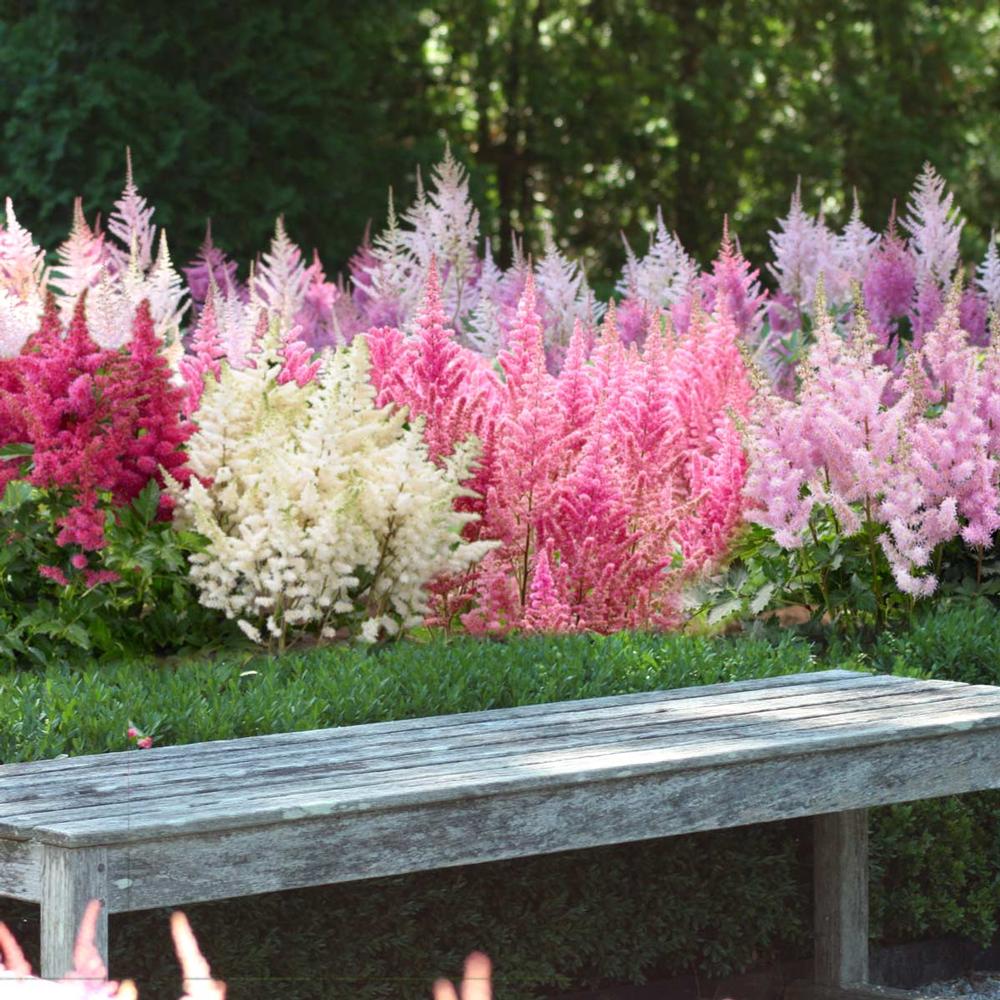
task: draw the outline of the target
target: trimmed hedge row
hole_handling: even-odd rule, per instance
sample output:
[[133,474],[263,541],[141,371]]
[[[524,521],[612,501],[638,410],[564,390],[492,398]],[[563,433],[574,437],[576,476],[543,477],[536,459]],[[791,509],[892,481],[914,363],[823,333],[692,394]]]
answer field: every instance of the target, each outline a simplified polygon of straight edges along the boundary
[[[433,977],[458,973],[467,951],[480,947],[492,956],[503,997],[536,997],[544,991],[628,982],[689,970],[720,976],[775,957],[801,957],[810,948],[810,823],[798,821],[185,907],[214,971],[231,984],[234,999],[282,994],[283,998],[424,996]],[[1000,671],[1000,623],[990,605],[954,605],[917,622],[907,634],[883,636],[871,650],[830,649],[821,658],[805,640],[777,633],[729,638],[636,635],[528,637],[493,642],[435,637],[371,651],[340,647],[270,658],[127,664],[90,670],[0,673],[0,760],[11,761],[127,748],[126,727],[133,722],[160,745],[685,686],[841,666],[997,682]],[[991,793],[877,810],[873,827],[873,934],[886,943],[955,932],[984,941],[994,934],[1000,909],[1000,796]],[[169,996],[175,980],[163,910],[111,916],[112,971],[141,980],[149,997]],[[37,909],[4,903],[4,916],[29,947],[37,941]]]

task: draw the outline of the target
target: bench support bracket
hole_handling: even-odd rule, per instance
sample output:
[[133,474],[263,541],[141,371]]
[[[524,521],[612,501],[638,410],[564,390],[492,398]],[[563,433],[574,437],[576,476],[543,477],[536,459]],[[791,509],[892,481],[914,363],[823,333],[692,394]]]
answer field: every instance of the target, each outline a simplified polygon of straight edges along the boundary
[[107,915],[108,885],[107,853],[105,848],[66,848],[45,844],[42,850],[41,907],[41,975],[46,978],[60,978],[73,968],[73,950],[77,932],[87,903],[92,899],[99,899],[102,904],[96,931],[96,946],[105,965],[108,961]]

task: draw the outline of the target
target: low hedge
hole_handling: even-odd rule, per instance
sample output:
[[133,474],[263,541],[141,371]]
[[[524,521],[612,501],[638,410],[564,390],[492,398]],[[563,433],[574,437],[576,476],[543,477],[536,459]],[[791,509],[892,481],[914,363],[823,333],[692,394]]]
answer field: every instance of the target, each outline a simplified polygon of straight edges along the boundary
[[[280,993],[286,998],[426,996],[428,983],[441,974],[458,975],[466,952],[479,947],[492,956],[502,997],[524,997],[696,970],[705,976],[724,975],[773,958],[806,955],[810,942],[811,824],[796,821],[185,907],[216,974],[231,982],[233,1000]],[[133,722],[160,745],[694,685],[835,667],[874,667],[912,673],[991,668],[978,650],[1000,647],[1000,628],[992,609],[956,607],[917,622],[906,635],[884,636],[871,651],[848,649],[819,659],[808,642],[786,634],[719,638],[640,635],[527,637],[495,642],[434,637],[369,651],[339,646],[275,658],[124,664],[87,670],[11,671],[0,675],[0,757],[4,762],[126,748],[126,727]],[[994,934],[1000,909],[1000,797],[991,793],[876,810],[873,827],[873,933],[884,942],[955,933],[984,941]],[[170,996],[176,982],[163,910],[111,916],[112,970],[146,983],[144,997]],[[17,904],[9,907],[20,938],[37,943],[37,909]],[[947,656],[937,646],[941,634],[952,636]]]

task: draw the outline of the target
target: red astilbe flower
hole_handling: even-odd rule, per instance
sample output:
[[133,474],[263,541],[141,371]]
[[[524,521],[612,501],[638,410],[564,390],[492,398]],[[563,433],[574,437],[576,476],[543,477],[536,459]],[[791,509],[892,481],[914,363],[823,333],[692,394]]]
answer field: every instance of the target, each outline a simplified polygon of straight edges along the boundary
[[[28,479],[37,488],[68,492],[74,501],[69,513],[59,520],[58,544],[94,551],[103,547],[105,512],[99,494],[110,494],[112,506],[123,506],[135,499],[152,479],[162,484],[161,467],[183,482],[189,478],[182,447],[194,428],[181,417],[182,391],[170,383],[170,368],[162,354],[162,342],[155,332],[147,303],[140,305],[129,346],[123,350],[101,349],[88,336],[83,295],[64,339],[57,335],[58,315],[51,303],[40,330],[32,337],[23,353],[9,363],[4,382],[11,390],[4,393],[0,434],[5,441],[17,440],[33,447],[33,463]],[[15,427],[9,414],[20,411],[21,424]],[[161,516],[167,516],[170,508],[161,501]]]

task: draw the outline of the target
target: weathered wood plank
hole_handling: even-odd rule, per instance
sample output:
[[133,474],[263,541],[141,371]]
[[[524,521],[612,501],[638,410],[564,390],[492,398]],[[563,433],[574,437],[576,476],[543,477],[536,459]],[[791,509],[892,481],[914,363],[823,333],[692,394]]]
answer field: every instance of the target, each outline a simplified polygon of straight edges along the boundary
[[[13,782],[2,807],[8,818],[55,809],[72,808],[73,803],[125,795],[134,803],[153,796],[158,802],[167,797],[220,787],[220,782],[251,778],[256,789],[275,781],[286,789],[291,781],[309,782],[349,772],[343,783],[349,785],[377,780],[379,773],[392,770],[405,780],[411,769],[447,764],[448,769],[485,766],[494,758],[508,759],[513,749],[518,754],[609,747],[613,742],[624,748],[637,740],[656,739],[661,745],[683,745],[711,734],[713,740],[751,735],[763,725],[779,725],[778,739],[805,725],[812,729],[876,718],[878,711],[891,718],[905,713],[911,722],[921,715],[941,710],[960,709],[972,696],[947,693],[888,695],[855,694],[852,700],[831,705],[816,702],[817,695],[789,700],[789,706],[738,717],[731,711],[691,719],[644,715],[637,719],[595,723],[594,728],[571,725],[530,729],[515,741],[475,734],[435,741],[395,742],[379,749],[364,747],[365,758],[355,759],[359,749],[346,738],[339,747],[333,740],[321,749],[307,754],[298,749],[265,754],[234,749],[233,754],[194,766],[174,760],[170,769],[139,767],[139,762],[125,769],[108,767],[70,781],[64,776],[50,776],[46,782]],[[987,709],[980,696],[974,700],[978,711]],[[1000,692],[995,707],[1000,717]]]
[[395,810],[369,810],[346,816],[287,816],[280,825],[180,836],[181,819],[154,832],[157,839],[132,841],[108,848],[117,870],[127,868],[131,884],[112,887],[112,910],[170,905],[611,844],[854,809],[997,787],[1000,733],[992,729],[891,746],[847,747],[830,754],[699,769],[669,776],[641,775],[589,785],[562,785],[439,803],[415,801]]
[[40,897],[41,873],[41,846],[27,842],[0,839],[0,896],[32,902],[37,902]]
[[[776,697],[813,686],[818,690],[832,690],[834,685],[891,684],[903,688],[921,683],[910,679],[875,676],[852,671],[834,670],[704,686],[556,703],[543,703],[512,708],[392,721],[207,742],[159,748],[144,756],[164,760],[175,757],[190,759],[204,755],[224,754],[237,747],[269,749],[285,744],[297,746],[330,739],[347,732],[359,739],[368,736],[378,740],[393,734],[418,734],[424,731],[472,725],[478,729],[546,717],[562,722],[561,716],[593,711],[601,713],[620,707],[632,710],[646,704],[654,706],[676,702],[703,701],[708,703]],[[3,775],[31,779],[38,775],[64,771],[69,773],[99,766],[98,761],[135,758],[133,750],[105,754],[5,764]],[[933,682],[958,686],[951,682]]]
[[656,771],[664,775],[687,769],[783,756],[826,753],[844,746],[881,744],[951,732],[957,735],[979,728],[999,728],[1000,718],[992,708],[963,706],[962,711],[944,711],[937,707],[909,711],[906,718],[887,723],[875,712],[876,722],[841,726],[821,726],[785,734],[768,727],[730,740],[709,737],[676,746],[650,738],[648,748],[638,744],[583,751],[579,748],[541,753],[512,753],[485,768],[480,762],[408,771],[404,782],[397,771],[385,771],[377,781],[374,775],[315,774],[303,782],[290,775],[283,787],[256,788],[251,781],[240,787],[224,780],[197,796],[162,797],[141,802],[127,799],[111,810],[104,801],[5,820],[6,836],[30,836],[32,829],[64,834],[101,824],[108,837],[120,838],[123,829],[133,835],[175,822],[180,814],[192,830],[279,821],[285,813],[295,814],[308,802],[309,809],[341,813],[411,801],[435,800],[532,787],[603,780]]
[[814,824],[815,960],[815,979],[818,984],[839,987],[859,986],[868,982],[869,965],[868,846],[868,810],[858,809],[816,816]]
[[103,906],[97,922],[95,945],[107,967],[108,957],[107,924],[108,906],[108,860],[106,848],[100,847],[70,849],[47,845],[42,850],[41,906],[41,975],[46,978],[59,978],[74,968],[73,953],[75,940],[86,905],[92,899],[99,899]]

